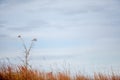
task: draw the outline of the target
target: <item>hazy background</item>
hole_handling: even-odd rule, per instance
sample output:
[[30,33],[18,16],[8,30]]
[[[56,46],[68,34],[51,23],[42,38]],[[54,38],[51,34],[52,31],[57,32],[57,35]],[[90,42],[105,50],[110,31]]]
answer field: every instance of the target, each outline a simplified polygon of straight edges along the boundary
[[81,70],[83,72],[103,71],[107,71],[111,70],[111,66],[113,70],[120,70],[120,9],[120,1],[118,0],[0,0],[0,58],[1,60],[7,57],[11,59],[14,63],[22,63],[17,59],[19,55],[19,57],[23,57],[24,55],[24,49],[22,46],[21,42],[17,37],[18,35],[22,35],[28,47],[30,42],[33,38],[37,38],[38,41],[36,42],[32,49],[30,59],[30,63],[35,67],[46,70],[56,69],[58,70],[62,70],[62,66],[66,66],[75,71]]

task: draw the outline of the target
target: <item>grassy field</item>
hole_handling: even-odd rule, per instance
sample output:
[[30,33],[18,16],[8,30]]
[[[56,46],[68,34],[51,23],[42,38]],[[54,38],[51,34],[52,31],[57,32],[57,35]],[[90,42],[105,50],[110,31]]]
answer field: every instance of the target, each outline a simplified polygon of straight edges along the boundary
[[93,72],[94,76],[89,76],[89,75],[87,76],[83,74],[76,74],[75,76],[71,75],[70,71],[65,71],[61,72],[53,73],[55,71],[51,72],[41,72],[43,71],[33,69],[29,67],[30,68],[26,68],[26,66],[18,65],[20,66],[15,66],[3,64],[1,64],[0,67],[0,80],[120,80],[120,74],[115,73],[113,72],[109,74],[99,73],[94,73]]
[[[21,65],[13,65],[9,63],[4,62],[1,62],[0,65],[0,80],[120,80],[120,75],[118,70],[118,73],[115,73],[113,70],[112,72],[108,74],[102,73],[93,73],[93,76],[85,75],[86,74],[77,73],[73,76],[70,72],[70,70],[65,70],[61,72],[54,71],[54,70],[51,72],[46,72],[38,70],[36,70],[30,67],[29,64],[29,57],[32,46],[35,41],[36,41],[38,40],[34,38],[31,42],[30,46],[31,47],[27,48],[22,37],[19,35],[18,37],[21,39],[23,46],[25,50],[25,54],[23,62],[25,62]],[[9,60],[7,61],[9,62]],[[32,65],[34,65],[33,63]]]

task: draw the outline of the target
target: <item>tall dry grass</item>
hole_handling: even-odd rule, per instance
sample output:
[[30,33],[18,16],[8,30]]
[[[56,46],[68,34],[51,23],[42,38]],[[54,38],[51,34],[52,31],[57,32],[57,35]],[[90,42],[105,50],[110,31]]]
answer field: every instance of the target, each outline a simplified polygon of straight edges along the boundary
[[[120,80],[120,74],[117,74],[113,72],[110,74],[98,73],[94,73],[94,74],[93,78],[92,76],[86,76],[83,74],[77,74],[74,76],[69,73],[71,72],[66,72],[66,71],[54,73],[52,72],[44,72],[30,68],[26,69],[26,67],[21,65],[20,66],[4,65],[1,64],[0,69],[0,80]],[[27,75],[26,77],[26,73],[27,71]]]
[[30,52],[34,42],[35,41],[37,40],[35,38],[32,40],[30,45],[29,48],[27,48],[23,39],[20,35],[18,37],[21,39],[23,46],[25,50],[25,54],[23,62],[25,63],[22,65],[15,65],[17,66],[13,65],[4,63],[6,62],[0,63],[0,80],[120,80],[120,74],[117,74],[113,72],[112,73],[111,75],[102,73],[94,73],[94,76],[93,77],[89,76],[85,76],[84,74],[77,73],[74,77],[70,72],[70,70],[66,69],[65,71],[61,72],[53,73],[55,72],[45,72],[33,69],[29,66],[29,60],[28,62],[29,58]]

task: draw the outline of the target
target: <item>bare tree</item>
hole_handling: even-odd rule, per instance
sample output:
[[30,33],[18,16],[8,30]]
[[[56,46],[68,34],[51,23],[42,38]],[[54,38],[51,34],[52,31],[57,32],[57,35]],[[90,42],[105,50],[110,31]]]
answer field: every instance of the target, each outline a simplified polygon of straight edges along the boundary
[[26,80],[27,80],[27,74],[29,63],[28,64],[29,59],[28,61],[30,53],[30,52],[35,41],[37,41],[37,39],[35,38],[32,39],[29,47],[28,48],[26,47],[24,39],[20,36],[22,35],[18,35],[18,37],[22,42],[22,44],[24,48],[25,52],[25,56],[23,62],[24,60],[24,64],[26,71]]

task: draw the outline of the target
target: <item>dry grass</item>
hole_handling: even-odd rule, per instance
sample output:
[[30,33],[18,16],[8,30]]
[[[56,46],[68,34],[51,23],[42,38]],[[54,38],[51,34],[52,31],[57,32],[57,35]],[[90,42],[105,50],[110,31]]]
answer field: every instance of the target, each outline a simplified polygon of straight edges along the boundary
[[[15,66],[5,65],[1,65],[0,68],[0,80],[120,80],[120,75],[116,74],[112,72],[112,74],[110,75],[99,73],[94,73],[94,76],[93,77],[87,76],[86,76],[83,74],[76,74],[75,76],[71,76],[70,74],[71,73],[66,71],[64,72],[60,72],[56,73],[50,72],[49,73],[36,70],[30,68],[28,69],[27,70],[25,66]],[[27,76],[26,74],[27,71]]]
[[[111,75],[107,74],[109,75],[101,73],[94,73],[94,76],[93,77],[87,76],[83,75],[85,74],[81,74],[79,73],[75,75],[76,76],[71,75],[69,70],[65,69],[65,71],[56,73],[50,72],[46,73],[48,72],[44,72],[36,70],[35,70],[29,67],[29,61],[28,61],[31,49],[34,42],[35,41],[36,41],[35,37],[31,42],[31,44],[29,48],[27,48],[23,39],[21,36],[22,35],[17,36],[21,39],[23,46],[25,50],[25,54],[24,58],[25,57],[23,61],[24,63],[24,65],[14,66],[10,64],[6,65],[6,63],[2,62],[4,63],[0,63],[0,80],[120,80],[120,75],[112,72],[112,74]],[[63,68],[65,68],[64,66]]]

